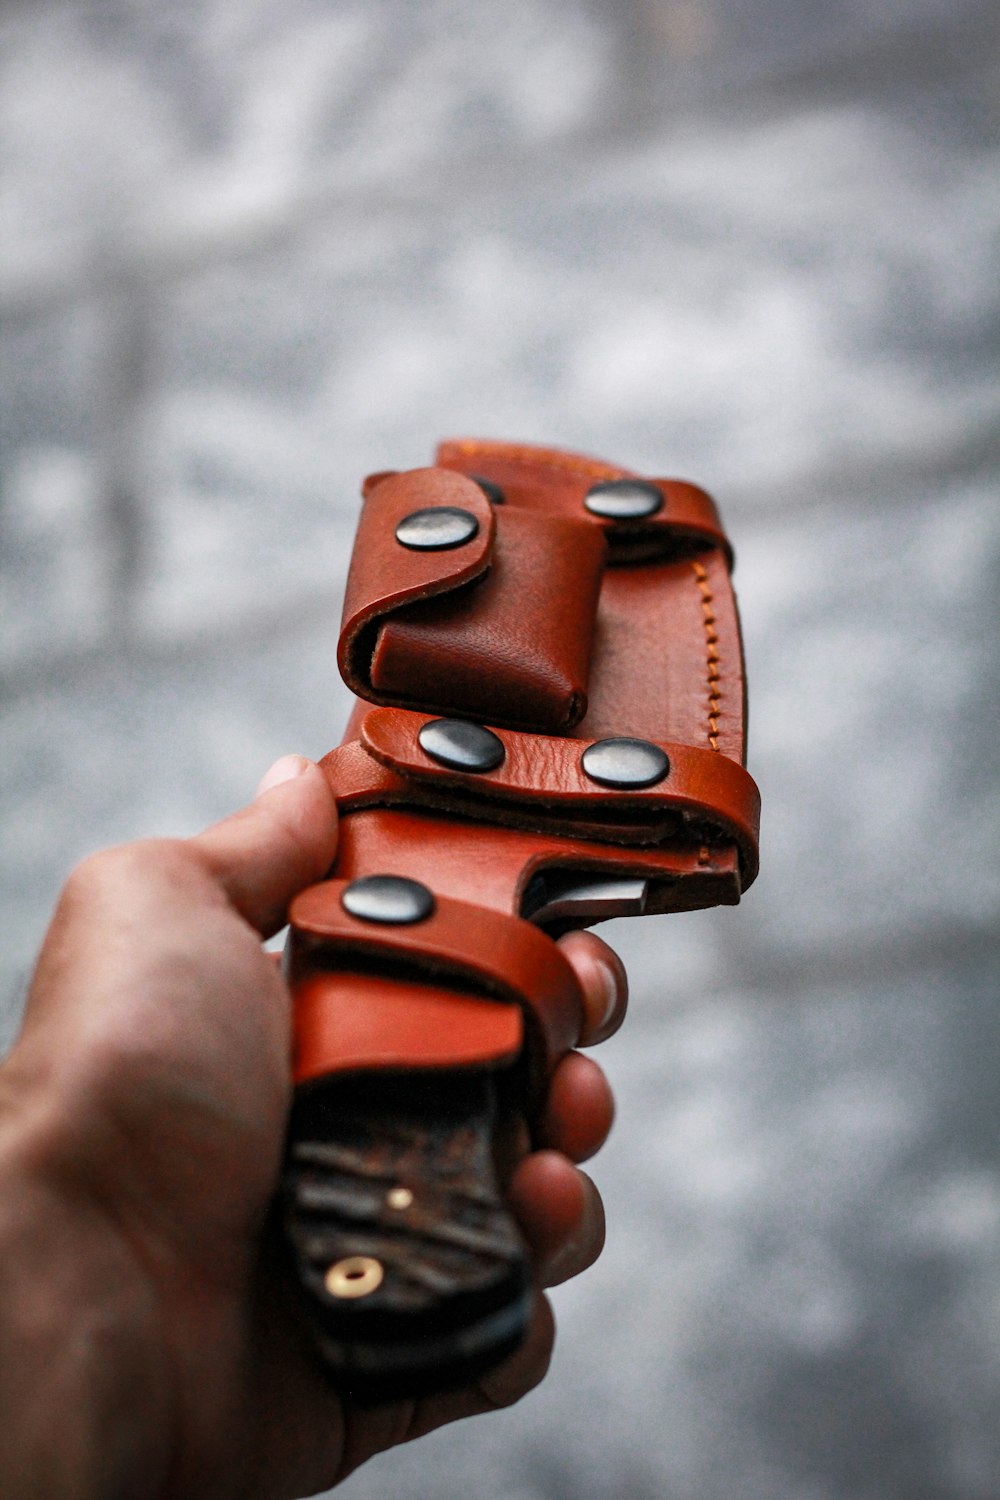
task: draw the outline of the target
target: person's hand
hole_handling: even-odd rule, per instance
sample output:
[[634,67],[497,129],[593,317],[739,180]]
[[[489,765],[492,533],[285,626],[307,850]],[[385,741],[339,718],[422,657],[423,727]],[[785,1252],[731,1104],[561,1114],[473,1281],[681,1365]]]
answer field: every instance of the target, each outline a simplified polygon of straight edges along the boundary
[[[0,1422],[0,1490],[8,1500],[167,1497],[293,1497],[327,1488],[373,1453],[455,1419],[516,1401],[545,1374],[553,1339],[551,1311],[541,1293],[527,1346],[473,1388],[426,1400],[358,1410],[340,1402],[303,1335],[263,1231],[279,1171],[289,1100],[290,1007],[287,986],[260,940],[281,929],[292,896],[327,873],[336,847],[336,808],[322,773],[302,757],[287,757],[269,772],[254,804],[191,840],[153,840],[92,856],[68,880],[39,959],[20,1038],[0,1071]],[[554,1073],[540,1139],[513,1170],[508,1194],[534,1256],[540,1286],[553,1285],[590,1265],[603,1245],[603,1211],[594,1184],[575,1166],[599,1148],[611,1126],[612,1102],[603,1074],[589,1058],[571,1052]],[[621,1023],[626,999],[622,965],[604,943],[589,934],[573,934],[562,943],[584,986],[587,1015],[582,1043],[600,1041]]]

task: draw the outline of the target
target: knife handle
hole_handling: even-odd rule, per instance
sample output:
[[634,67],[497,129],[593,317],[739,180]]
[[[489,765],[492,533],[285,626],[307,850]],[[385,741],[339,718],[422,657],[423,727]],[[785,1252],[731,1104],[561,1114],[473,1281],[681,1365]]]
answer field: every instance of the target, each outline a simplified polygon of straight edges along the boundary
[[533,1299],[528,1250],[504,1200],[498,1154],[504,1131],[506,1081],[487,1071],[420,1072],[343,1076],[299,1090],[291,1117],[283,1193],[285,1232],[315,1340],[334,1381],[350,1398],[369,1403],[441,1390],[476,1378],[518,1348],[526,1333]]
[[383,874],[331,879],[302,893],[292,904],[285,962],[295,1008],[295,1100],[290,1124],[283,1191],[285,1235],[320,1352],[336,1382],[355,1399],[374,1401],[431,1393],[475,1378],[516,1348],[526,1333],[533,1296],[529,1253],[504,1198],[504,1173],[515,1122],[535,1119],[551,1068],[579,1038],[584,1001],[575,970],[550,936],[520,917],[437,893],[411,877]]

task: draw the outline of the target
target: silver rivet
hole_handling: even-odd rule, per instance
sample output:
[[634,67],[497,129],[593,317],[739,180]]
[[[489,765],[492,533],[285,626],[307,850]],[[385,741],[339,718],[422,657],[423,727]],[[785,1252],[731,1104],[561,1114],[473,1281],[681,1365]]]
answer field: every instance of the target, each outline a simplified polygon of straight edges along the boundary
[[438,719],[424,724],[417,735],[422,750],[432,759],[450,769],[467,772],[487,772],[499,766],[505,758],[505,748],[500,738],[486,728],[466,721],[451,719]]
[[413,550],[445,550],[463,545],[475,537],[479,529],[478,519],[470,512],[457,507],[442,506],[419,509],[409,514],[396,525],[395,538],[404,546]]
[[469,476],[479,487],[491,504],[497,505],[505,503],[505,495],[503,489],[495,482],[478,475],[473,474]]
[[669,759],[659,746],[640,739],[628,737],[614,737],[595,742],[583,752],[581,763],[584,771],[590,779],[602,785],[619,789],[642,788],[653,785],[662,780],[669,773]]
[[638,520],[651,516],[662,508],[664,501],[661,491],[654,485],[648,482],[634,479],[621,479],[594,484],[585,496],[584,505],[590,512],[603,518],[618,521]]
[[341,899],[344,909],[351,915],[359,919],[384,924],[410,924],[422,921],[431,915],[435,907],[434,896],[428,888],[419,882],[403,877],[388,875],[375,875],[360,878],[344,888]]

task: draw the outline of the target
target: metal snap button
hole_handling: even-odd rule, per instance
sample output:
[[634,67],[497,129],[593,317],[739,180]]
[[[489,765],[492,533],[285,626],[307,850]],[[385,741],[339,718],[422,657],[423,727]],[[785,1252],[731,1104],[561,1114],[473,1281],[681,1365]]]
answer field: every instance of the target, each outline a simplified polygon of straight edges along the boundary
[[595,742],[584,751],[581,760],[582,768],[590,779],[600,784],[617,789],[637,789],[653,785],[665,778],[669,771],[669,758],[659,746],[640,739],[629,737],[614,737]]
[[664,503],[663,495],[657,487],[649,482],[633,479],[622,479],[598,483],[591,487],[584,499],[584,505],[592,514],[615,521],[637,520],[649,517],[661,509]]
[[345,888],[341,897],[343,907],[351,915],[359,919],[378,923],[403,925],[419,922],[429,917],[435,909],[435,900],[432,892],[424,885],[408,878],[389,875],[375,875],[359,878]]
[[433,760],[450,769],[467,772],[487,772],[499,766],[505,758],[505,748],[498,736],[480,725],[456,719],[439,719],[424,724],[418,734],[418,741],[422,750]]
[[479,529],[479,522],[472,513],[457,507],[441,506],[419,509],[404,517],[396,526],[395,535],[400,544],[412,550],[443,550],[461,546],[475,537]]

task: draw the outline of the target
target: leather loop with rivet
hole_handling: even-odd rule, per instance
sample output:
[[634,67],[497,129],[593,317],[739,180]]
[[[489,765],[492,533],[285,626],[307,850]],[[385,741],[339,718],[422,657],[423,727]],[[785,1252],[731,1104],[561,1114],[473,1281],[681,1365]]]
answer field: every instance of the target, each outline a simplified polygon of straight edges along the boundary
[[[380,956],[391,969],[409,965],[453,986],[459,982],[479,993],[479,1001],[443,996],[435,1005],[442,1020],[450,1014],[452,1030],[428,1037],[425,1057],[459,1062],[491,1035],[520,1038],[522,1021],[518,1008],[531,1016],[541,1048],[534,1079],[536,1089],[561,1055],[578,1041],[584,1006],[578,978],[562,952],[536,927],[522,919],[448,897],[432,897],[432,911],[417,927],[358,920],[347,904],[348,885],[335,879],[310,888],[293,901],[290,913],[292,932],[286,962],[293,987],[326,977],[334,953],[341,974],[359,971]],[[356,1048],[383,1049],[387,1060],[397,1045],[391,1030],[360,1029],[340,977],[333,984],[313,992],[314,1019],[325,1012],[325,1024],[339,1028],[340,1043],[334,1066],[343,1073],[358,1065]],[[299,1053],[299,1077],[313,1076],[319,1054],[310,1039],[308,1061]],[[390,1019],[396,1008],[392,1000],[383,1019]]]
[[[667,763],[670,772],[650,785],[604,786],[587,774],[582,763],[589,743],[572,738],[544,736],[493,727],[505,750],[502,762],[489,772],[462,773],[434,763],[421,751],[419,737],[428,717],[399,709],[379,708],[358,714],[358,741],[331,752],[321,763],[341,806],[352,809],[376,805],[432,808],[472,816],[485,824],[562,831],[564,835],[639,848],[659,845],[682,826],[701,830],[701,838],[734,840],[745,885],[755,878],[758,862],[759,793],[752,779],[742,766],[706,747],[670,743],[649,746],[649,766]],[[665,870],[675,854],[665,854]]]

